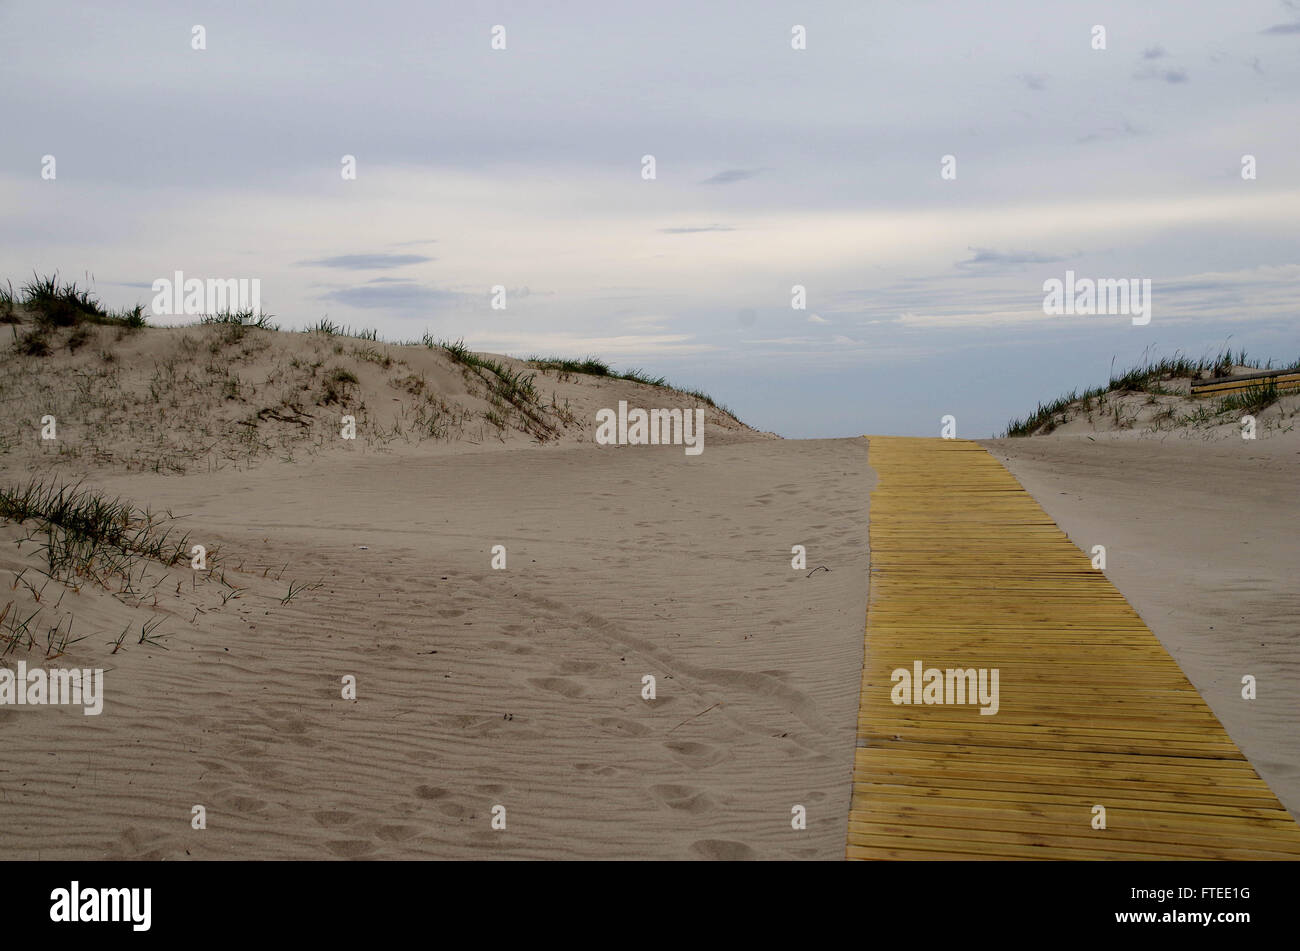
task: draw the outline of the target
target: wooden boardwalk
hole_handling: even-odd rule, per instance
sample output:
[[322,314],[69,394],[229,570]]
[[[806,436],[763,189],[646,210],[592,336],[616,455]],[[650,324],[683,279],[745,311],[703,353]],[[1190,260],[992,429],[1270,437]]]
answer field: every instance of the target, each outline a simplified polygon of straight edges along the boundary
[[[1130,605],[997,460],[971,441],[871,436],[868,458],[878,477],[870,512],[871,576],[847,857],[868,859],[1300,859],[1300,829],[1228,736],[1213,713]],[[924,670],[998,669],[998,710],[981,715],[978,695],[968,703],[894,703],[894,694],[923,701],[890,678],[895,669],[912,673],[918,660]],[[1105,828],[1095,828],[1094,806],[1105,808]]]
[[1194,381],[1191,385],[1191,395],[1197,397],[1222,396],[1243,393],[1258,387],[1271,385],[1280,390],[1287,391],[1300,389],[1300,371],[1263,371],[1214,380]]

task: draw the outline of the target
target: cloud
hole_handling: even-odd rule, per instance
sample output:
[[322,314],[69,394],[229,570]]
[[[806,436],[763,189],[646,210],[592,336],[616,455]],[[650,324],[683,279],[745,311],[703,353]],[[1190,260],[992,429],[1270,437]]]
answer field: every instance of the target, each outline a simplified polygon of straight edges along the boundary
[[410,281],[398,281],[387,279],[358,286],[338,289],[325,293],[321,299],[336,301],[353,307],[369,309],[385,308],[399,310],[457,303],[464,299],[464,295],[454,292],[436,288]]
[[468,334],[465,341],[473,347],[494,352],[518,352],[597,353],[607,356],[631,356],[642,357],[649,355],[675,353],[679,354],[704,353],[716,350],[716,345],[698,341],[693,334],[652,334],[604,336],[587,335],[579,332],[501,331]]
[[816,314],[812,314],[808,316],[807,321],[809,323],[825,325],[831,322]]
[[758,169],[726,169],[704,180],[699,184],[710,185],[725,185],[753,178],[758,173]]
[[1080,137],[1075,141],[1080,144],[1129,136],[1137,136],[1143,134],[1143,130],[1133,125],[1127,119],[1122,119],[1120,126],[1107,127],[1097,132]]
[[1292,23],[1276,24],[1259,32],[1264,35],[1281,35],[1300,34],[1300,21]]
[[821,342],[810,337],[782,337],[780,338],[752,338],[747,342],[753,345],[790,347],[791,346],[806,346],[811,347],[820,345]]
[[298,262],[298,266],[309,266],[356,270],[388,269],[413,264],[430,262],[437,259],[428,256],[412,254],[393,254],[378,253],[374,254],[352,254],[314,260]]
[[1047,77],[1045,74],[1019,74],[1017,77],[1026,88],[1035,91],[1041,91],[1045,88]]
[[1162,70],[1152,67],[1147,67],[1135,72],[1132,78],[1141,81],[1156,79],[1172,84],[1180,84],[1188,81],[1188,75],[1185,69],[1177,68],[1166,69]]
[[736,230],[732,227],[715,224],[704,226],[665,228],[659,229],[661,233],[670,234],[689,234],[707,232],[727,232]]
[[1166,51],[1160,45],[1154,45],[1143,50],[1141,55],[1144,60],[1152,60],[1161,58],[1166,55]]
[[1037,253],[1028,251],[1015,251],[1001,252],[987,248],[969,247],[974,256],[966,260],[955,262],[955,267],[966,270],[976,269],[981,270],[989,270],[1031,264],[1053,263],[1063,261],[1064,257]]

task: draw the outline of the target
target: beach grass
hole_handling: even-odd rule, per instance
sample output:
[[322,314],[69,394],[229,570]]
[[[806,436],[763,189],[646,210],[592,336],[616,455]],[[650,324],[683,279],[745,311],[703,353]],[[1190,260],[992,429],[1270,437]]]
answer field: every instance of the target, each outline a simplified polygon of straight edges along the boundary
[[19,524],[32,523],[39,550],[44,552],[48,577],[61,579],[90,578],[104,584],[110,575],[129,579],[136,561],[145,558],[170,566],[189,558],[189,534],[178,532],[173,517],[139,509],[131,503],[79,485],[32,478],[27,484],[0,487],[0,518]]
[[[1089,413],[1110,394],[1149,394],[1153,396],[1172,396],[1179,392],[1168,385],[1177,380],[1223,379],[1239,368],[1282,371],[1300,369],[1300,360],[1282,367],[1274,367],[1272,360],[1264,361],[1249,356],[1243,348],[1235,352],[1229,348],[1213,356],[1193,360],[1180,353],[1171,357],[1145,360],[1134,367],[1117,374],[1113,372],[1107,384],[1080,391],[1074,390],[1048,403],[1040,403],[1027,417],[1011,419],[1002,438],[1048,434],[1080,412]],[[1200,408],[1187,418],[1188,422],[1206,422],[1224,414],[1243,410],[1257,412],[1275,403],[1286,394],[1270,384],[1251,388],[1247,391],[1220,399],[1213,410]],[[1110,411],[1116,425],[1123,425],[1123,415],[1120,406],[1112,405]]]

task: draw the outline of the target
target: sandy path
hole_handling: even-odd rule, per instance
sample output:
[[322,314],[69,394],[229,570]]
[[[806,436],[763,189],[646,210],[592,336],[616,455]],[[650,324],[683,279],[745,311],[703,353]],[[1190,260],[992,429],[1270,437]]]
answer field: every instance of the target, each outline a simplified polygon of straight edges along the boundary
[[[1296,567],[1300,562],[1300,536],[1296,531],[1297,488],[1300,484],[1300,443],[1287,437],[1249,442],[1238,439],[1212,443],[1169,440],[1112,441],[1069,436],[984,442],[1082,549],[1107,546],[1107,574],[1175,658],[1232,737],[1289,811],[1300,819],[1300,645],[1300,591],[1296,584]],[[1248,673],[1258,678],[1258,699],[1243,700],[1241,678]]]
[[[529,857],[534,858],[843,858],[867,591],[867,503],[873,483],[864,440],[737,442],[688,459],[679,448],[523,450],[396,459],[377,456],[186,477],[109,476],[107,488],[191,516],[192,529],[221,543],[228,564],[290,564],[283,578],[326,583],[286,606],[254,594],[174,634],[167,653],[138,647],[112,660],[104,715],[94,719],[51,708],[0,711],[8,771],[0,775],[0,840],[8,857],[111,858]],[[789,567],[792,544],[808,545],[809,566],[829,566],[810,577]],[[359,701],[340,699],[340,677],[357,676]],[[508,570],[490,570],[490,547],[507,545]],[[208,830],[189,829],[193,803],[207,806]],[[642,675],[658,678],[658,700],[640,699]],[[489,830],[494,804],[507,807],[507,831]],[[789,827],[793,804],[807,807],[808,830]]]

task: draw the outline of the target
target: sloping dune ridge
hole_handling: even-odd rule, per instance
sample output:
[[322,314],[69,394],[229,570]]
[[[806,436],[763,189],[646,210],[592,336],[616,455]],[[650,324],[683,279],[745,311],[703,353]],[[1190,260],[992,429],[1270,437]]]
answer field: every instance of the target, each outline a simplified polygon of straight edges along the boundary
[[[20,407],[0,458],[6,485],[37,476],[129,499],[210,552],[207,570],[140,559],[130,575],[63,586],[40,575],[43,556],[28,524],[5,523],[0,565],[12,618],[45,607],[4,662],[106,668],[102,714],[64,707],[0,707],[6,754],[0,777],[5,855],[18,858],[842,858],[865,610],[867,503],[872,484],[863,440],[788,442],[755,432],[697,398],[667,388],[499,361],[535,378],[536,399],[520,408],[493,393],[493,382],[436,347],[400,347],[337,336],[206,327],[126,333],[103,327],[74,353],[6,357],[5,396]],[[679,446],[597,446],[591,441],[597,409],[629,406],[706,409],[704,452],[690,456]],[[461,422],[433,434],[413,423],[423,405]],[[337,438],[343,414],[357,417],[357,439]],[[58,420],[57,440],[39,439],[46,413]],[[807,809],[808,830],[791,831],[794,806]],[[792,569],[792,546],[807,546],[807,569]],[[505,831],[491,828],[496,806],[504,807]],[[355,699],[344,699],[344,677],[355,677]],[[196,805],[203,807],[207,828],[193,829]],[[645,677],[655,678],[655,699],[644,699]],[[498,544],[507,567],[492,567]]]

